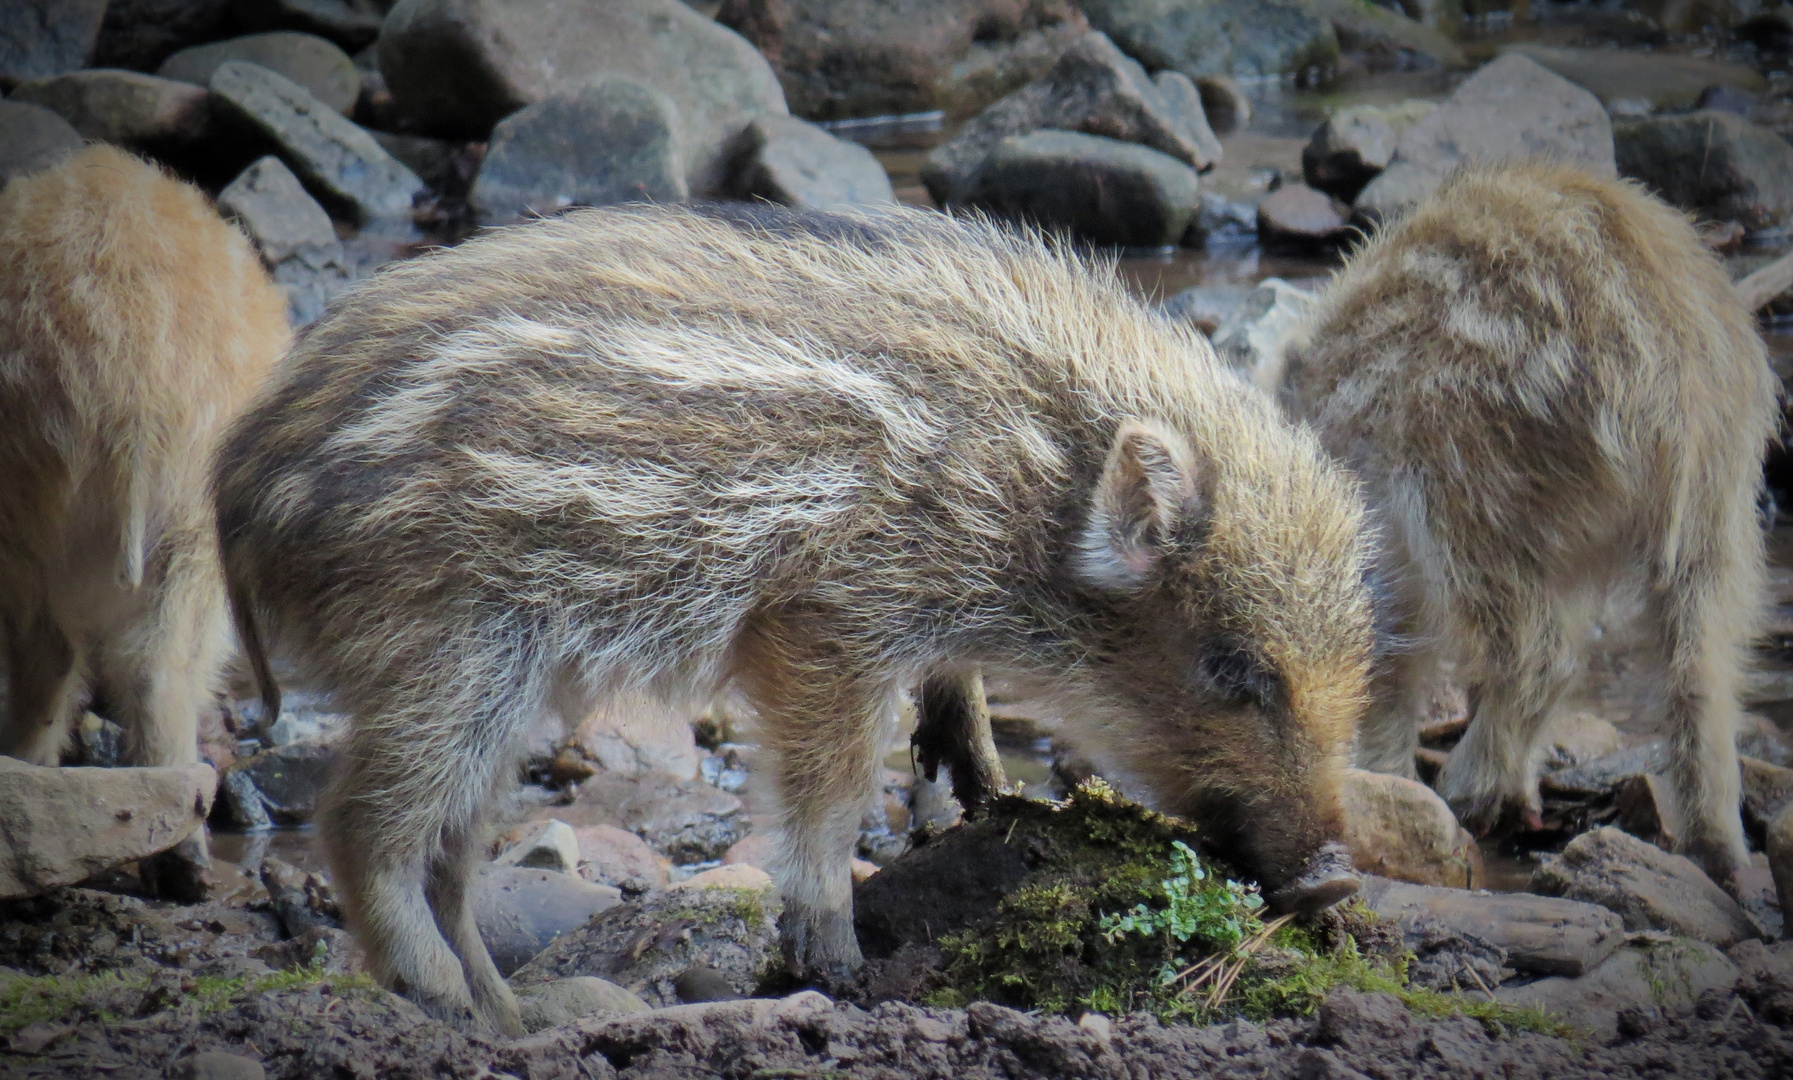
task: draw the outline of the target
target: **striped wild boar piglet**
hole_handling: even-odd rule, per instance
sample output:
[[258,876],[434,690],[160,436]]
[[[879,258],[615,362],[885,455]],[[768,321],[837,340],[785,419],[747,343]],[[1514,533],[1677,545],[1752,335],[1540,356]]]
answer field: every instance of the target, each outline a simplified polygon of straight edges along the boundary
[[779,869],[786,957],[801,974],[836,975],[856,965],[848,860],[894,730],[899,695],[928,677],[976,664],[1050,693],[1163,808],[1190,816],[1285,909],[1319,909],[1358,887],[1340,842],[1339,784],[1366,690],[1374,641],[1360,508],[1350,481],[1273,404],[1221,368],[1201,336],[1152,315],[1105,269],[1091,269],[1037,236],[914,210],[834,217],[769,207],[639,207],[587,210],[512,228],[383,272],[348,296],[303,338],[278,384],[230,436],[217,473],[220,532],[240,625],[335,693],[353,731],[322,822],[340,895],[376,971],[441,1017],[518,1031],[516,1004],[480,941],[466,893],[487,807],[516,772],[522,733],[544,712],[574,720],[619,691],[702,699],[732,681],[756,706],[782,804]]

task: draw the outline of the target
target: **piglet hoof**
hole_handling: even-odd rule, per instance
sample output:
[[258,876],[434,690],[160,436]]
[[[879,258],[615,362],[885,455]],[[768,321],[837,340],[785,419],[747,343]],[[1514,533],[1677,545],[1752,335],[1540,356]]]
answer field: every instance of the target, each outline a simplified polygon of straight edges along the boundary
[[1275,912],[1310,915],[1330,907],[1356,894],[1362,883],[1354,869],[1349,852],[1343,844],[1334,842],[1323,845],[1307,862],[1298,876],[1271,894],[1268,901]]
[[844,913],[794,910],[788,907],[780,925],[786,969],[797,978],[827,987],[841,986],[847,983],[863,962],[850,916]]

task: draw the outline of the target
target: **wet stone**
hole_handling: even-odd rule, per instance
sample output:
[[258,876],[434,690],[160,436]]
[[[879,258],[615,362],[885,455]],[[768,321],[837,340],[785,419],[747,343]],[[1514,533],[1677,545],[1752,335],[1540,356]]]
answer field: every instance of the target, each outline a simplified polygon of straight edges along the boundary
[[[309,822],[316,812],[318,799],[329,779],[337,754],[336,748],[325,743],[293,743],[262,752],[244,760],[232,771],[246,776],[260,796],[268,818],[277,825],[300,825]],[[232,797],[246,797],[246,789],[233,785]],[[253,815],[253,811],[244,811],[245,820]]]
[[203,139],[209,131],[210,110],[205,88],[135,72],[91,69],[28,83],[17,88],[8,100],[40,105],[62,116],[84,137],[142,151],[179,151]]
[[1141,145],[1072,132],[1040,131],[1002,140],[985,157],[962,204],[1001,217],[1066,231],[1092,244],[1120,247],[1161,247],[1175,244],[1182,236],[1197,205],[1198,180],[1195,171],[1174,158]]
[[[594,916],[622,903],[619,889],[587,882],[568,874],[535,868],[482,864],[471,887],[476,920],[482,938],[500,973],[509,976],[554,942],[585,925]],[[580,974],[604,974],[599,972],[576,972]]]
[[1611,1042],[1620,1036],[1619,1017],[1627,1009],[1655,1010],[1670,1014],[1691,1009],[1702,993],[1712,989],[1729,990],[1738,978],[1738,967],[1709,943],[1674,937],[1661,942],[1621,949],[1588,974],[1579,978],[1554,977],[1496,990],[1497,999],[1508,1004],[1537,1007],[1557,1015],[1600,1042]]
[[1507,951],[1507,964],[1520,971],[1538,974],[1578,976],[1595,967],[1625,942],[1625,927],[1620,915],[1598,905],[1569,899],[1512,893],[1503,894],[1417,885],[1368,876],[1360,895],[1373,911],[1404,926],[1422,919],[1483,939]]
[[634,776],[598,775],[582,784],[575,802],[539,814],[559,818],[576,828],[607,824],[635,834],[676,863],[695,863],[716,860],[748,831],[746,810],[738,798],[700,781],[646,771]]
[[838,138],[806,121],[787,116],[767,116],[750,121],[736,142],[735,177],[730,190],[736,198],[763,200],[789,206],[821,209],[869,205],[888,205],[896,202],[886,170],[866,147]]
[[1310,249],[1339,245],[1357,233],[1348,225],[1349,207],[1330,195],[1302,184],[1285,184],[1258,204],[1257,225],[1260,242],[1270,249]]
[[1779,228],[1793,221],[1793,145],[1774,132],[1727,111],[1705,110],[1691,113],[1623,122],[1614,128],[1615,147],[1620,174],[1641,180],[1669,203],[1707,219],[1738,222],[1751,231]]
[[589,976],[576,976],[547,982],[527,984],[517,987],[516,994],[525,1029],[533,1033],[589,1017],[624,1015],[647,1011],[650,1007],[633,993],[607,980]]
[[0,89],[9,89],[18,83],[57,75],[87,66],[92,59],[108,0],[10,0],[0,18]]
[[[320,317],[328,301],[352,283],[343,250],[329,217],[279,158],[269,155],[254,163],[219,194],[218,208],[238,223],[255,243],[275,279],[287,293],[293,324],[306,325]],[[326,738],[331,730],[317,717],[285,713],[266,730],[269,744],[276,747]]]

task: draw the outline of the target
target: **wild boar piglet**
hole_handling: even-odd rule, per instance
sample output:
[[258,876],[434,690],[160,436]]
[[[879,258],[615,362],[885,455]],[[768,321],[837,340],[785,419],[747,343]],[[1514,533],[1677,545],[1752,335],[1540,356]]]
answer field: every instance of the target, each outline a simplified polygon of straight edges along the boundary
[[277,388],[235,429],[218,469],[219,524],[241,620],[335,693],[354,725],[323,824],[341,897],[376,970],[439,1015],[517,1030],[516,1004],[481,943],[466,893],[488,806],[516,770],[522,732],[545,711],[572,721],[620,691],[702,699],[732,681],[756,706],[782,806],[778,871],[787,957],[801,974],[835,975],[856,965],[848,861],[893,732],[899,694],[931,675],[974,664],[1040,685],[1168,809],[1193,816],[1286,908],[1324,907],[1357,888],[1340,841],[1339,779],[1365,695],[1374,641],[1360,508],[1349,480],[1265,398],[1224,371],[1200,336],[1154,316],[1114,279],[1036,236],[915,210],[827,216],[742,206],[593,208],[501,231],[382,273],[350,294],[303,339]]

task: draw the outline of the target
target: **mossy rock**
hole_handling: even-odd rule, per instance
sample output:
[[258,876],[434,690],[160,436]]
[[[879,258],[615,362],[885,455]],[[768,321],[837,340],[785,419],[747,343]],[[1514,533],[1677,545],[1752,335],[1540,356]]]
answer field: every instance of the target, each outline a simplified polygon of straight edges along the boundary
[[1143,808],[1094,779],[1060,803],[1000,797],[978,818],[933,837],[856,889],[855,908],[860,941],[870,960],[858,984],[863,998],[912,997],[933,1005],[960,1006],[977,999],[1054,1013],[1150,1011],[1162,1018],[1204,1022],[1234,1016],[1254,1018],[1312,1013],[1331,990],[1341,985],[1395,993],[1417,1010],[1432,1015],[1462,1011],[1496,1025],[1548,1028],[1549,1019],[1464,998],[1408,989],[1405,971],[1410,958],[1398,930],[1353,901],[1301,923],[1268,924],[1254,885],[1237,882],[1223,865],[1198,858],[1199,830],[1189,822]]

